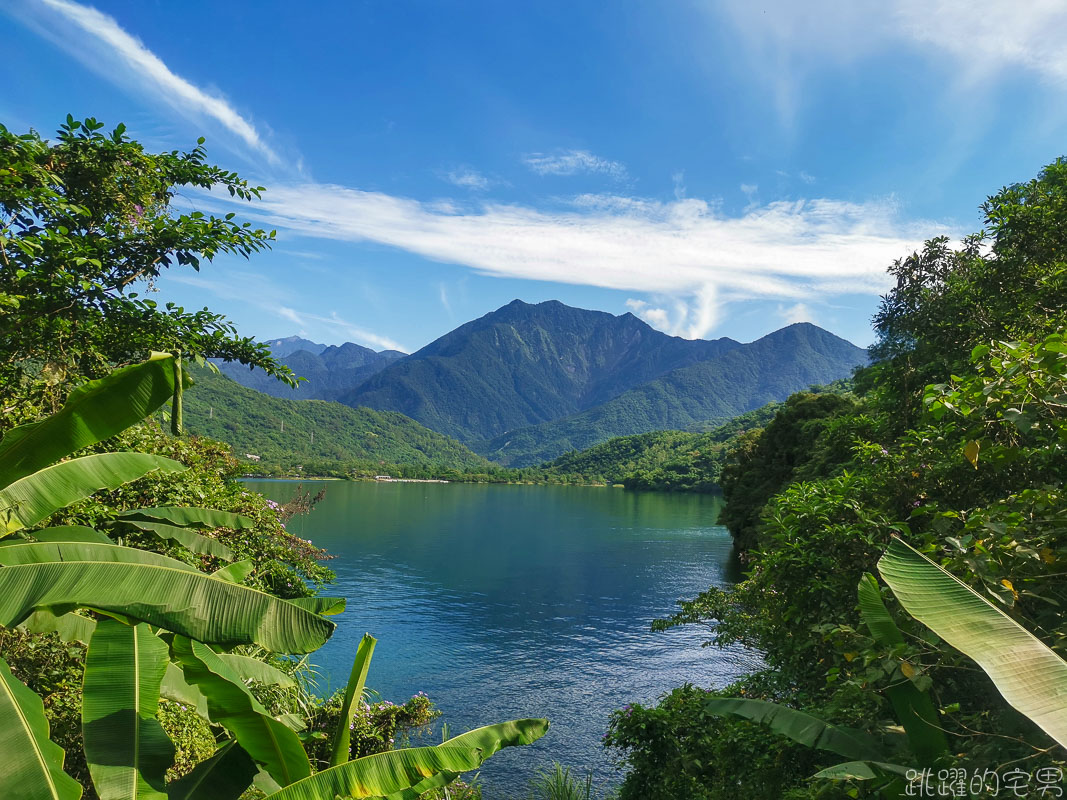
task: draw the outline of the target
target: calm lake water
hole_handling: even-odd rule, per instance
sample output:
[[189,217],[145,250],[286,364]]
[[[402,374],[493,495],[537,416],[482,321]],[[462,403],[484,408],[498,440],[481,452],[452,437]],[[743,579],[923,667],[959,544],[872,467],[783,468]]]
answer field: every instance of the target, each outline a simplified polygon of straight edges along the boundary
[[[333,553],[337,583],[330,593],[349,598],[332,640],[312,657],[323,671],[324,692],[346,682],[357,643],[365,630],[379,639],[367,684],[394,703],[423,690],[435,701],[454,735],[484,724],[522,717],[546,717],[552,722],[548,734],[533,746],[506,750],[489,759],[482,771],[486,800],[524,796],[529,777],[555,760],[593,774],[598,785],[614,785],[620,780],[610,753],[601,744],[610,712],[630,702],[650,702],[681,683],[721,686],[753,664],[747,653],[700,647],[707,631],[681,629],[652,634],[649,622],[672,612],[678,598],[689,598],[711,585],[727,585],[731,576],[731,540],[725,529],[714,524],[721,501],[717,496],[634,493],[619,489],[576,487],[304,482],[305,488],[327,487],[326,499],[307,517],[293,519],[289,529]],[[248,487],[280,502],[293,496],[293,482],[249,481]]]

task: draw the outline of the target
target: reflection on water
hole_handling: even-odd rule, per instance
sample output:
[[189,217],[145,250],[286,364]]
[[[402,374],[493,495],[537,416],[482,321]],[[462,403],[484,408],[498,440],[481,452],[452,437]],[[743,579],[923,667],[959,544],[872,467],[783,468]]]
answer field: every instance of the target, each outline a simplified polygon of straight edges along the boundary
[[[679,684],[722,685],[754,663],[745,652],[700,647],[708,632],[695,629],[650,633],[650,621],[672,613],[677,599],[690,597],[711,585],[724,585],[733,577],[730,536],[714,523],[721,501],[717,496],[634,493],[609,488],[328,482],[326,498],[308,517],[293,519],[289,529],[338,556],[330,564],[338,576],[333,592],[349,599],[335,636],[312,659],[322,667],[324,691],[344,684],[360,637],[366,630],[379,639],[367,684],[397,703],[422,690],[438,704],[453,734],[491,722],[523,717],[548,717],[551,731],[535,746],[504,751],[491,758],[482,771],[487,799],[521,793],[535,769],[554,760],[595,772],[598,782],[615,783],[619,779],[607,750],[600,745],[610,711],[632,701],[649,702]],[[253,481],[247,485],[273,499],[286,500],[294,491],[291,482]]]

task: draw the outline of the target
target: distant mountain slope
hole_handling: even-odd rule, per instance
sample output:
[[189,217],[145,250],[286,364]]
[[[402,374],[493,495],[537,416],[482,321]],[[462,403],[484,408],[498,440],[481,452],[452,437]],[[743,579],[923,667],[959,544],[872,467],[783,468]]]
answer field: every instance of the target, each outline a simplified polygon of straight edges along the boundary
[[187,431],[231,444],[239,458],[249,453],[260,456],[264,464],[290,465],[304,463],[384,463],[390,465],[433,465],[460,469],[485,467],[486,461],[456,441],[429,429],[398,413],[376,411],[364,408],[354,409],[338,403],[314,400],[300,401],[272,397],[239,385],[225,376],[214,374],[205,369],[194,369],[195,385],[185,393],[184,418]]
[[627,391],[610,400],[575,416],[509,432],[484,443],[475,443],[473,448],[495,461],[510,466],[524,466],[549,461],[571,450],[582,450],[613,437],[659,430],[692,428],[715,420],[724,421],[770,402],[785,400],[790,394],[816,384],[829,383],[850,374],[853,367],[867,362],[866,351],[810,323],[798,323],[770,334],[754,342],[733,348],[717,357],[675,370]]
[[781,403],[771,403],[732,419],[729,423],[707,432],[692,432],[677,430],[666,430],[613,438],[585,450],[566,453],[544,467],[551,472],[581,477],[588,481],[604,481],[623,484],[630,488],[678,491],[713,491],[717,489],[727,451],[745,431],[763,427],[773,419]]
[[688,340],[663,334],[630,314],[620,316],[569,307],[555,300],[533,305],[517,301],[460,327],[413,354],[382,369],[356,389],[337,398],[348,405],[400,411],[427,426],[467,442],[491,438],[507,431],[579,413],[673,370],[718,356],[740,346],[734,340]]
[[259,370],[251,370],[237,363],[218,363],[220,370],[239,384],[276,397],[292,399],[336,399],[338,395],[350,391],[376,372],[406,355],[398,351],[390,350],[378,352],[351,342],[336,346],[328,346],[294,336],[267,341],[273,354],[284,364],[290,367],[296,375],[308,379],[294,390]]

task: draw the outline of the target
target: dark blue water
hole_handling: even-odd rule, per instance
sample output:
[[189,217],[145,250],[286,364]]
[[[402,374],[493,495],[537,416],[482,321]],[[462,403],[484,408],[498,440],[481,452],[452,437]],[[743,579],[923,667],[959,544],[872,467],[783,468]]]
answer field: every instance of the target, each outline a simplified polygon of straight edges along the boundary
[[[309,516],[292,520],[290,530],[333,552],[337,583],[330,593],[347,596],[348,606],[331,641],[311,658],[323,669],[323,692],[345,683],[359,638],[366,630],[379,639],[367,684],[396,703],[422,690],[436,702],[453,734],[482,725],[522,717],[546,717],[552,722],[548,734],[534,746],[505,750],[488,760],[482,771],[486,800],[524,794],[530,775],[555,760],[593,774],[598,785],[615,784],[621,778],[601,741],[611,711],[630,702],[650,702],[682,682],[721,686],[753,664],[745,652],[700,647],[707,632],[691,628],[652,634],[649,623],[674,611],[676,600],[729,581],[731,541],[725,529],[713,524],[721,501],[717,496],[634,493],[608,488],[326,482],[326,498]],[[293,494],[292,482],[249,482],[249,488],[283,501]]]

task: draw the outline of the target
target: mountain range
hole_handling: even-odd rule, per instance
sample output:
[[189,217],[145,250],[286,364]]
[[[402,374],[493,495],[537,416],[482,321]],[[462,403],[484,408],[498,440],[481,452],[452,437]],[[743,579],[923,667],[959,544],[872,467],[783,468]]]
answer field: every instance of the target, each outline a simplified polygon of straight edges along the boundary
[[532,305],[518,300],[461,326],[408,356],[394,351],[377,352],[351,343],[332,348],[294,337],[269,341],[274,355],[310,381],[295,391],[239,366],[225,365],[223,371],[241,383],[282,397],[333,399],[350,406],[398,412],[503,464],[522,466],[549,461],[570,450],[582,449],[614,437],[664,429],[705,428],[814,385],[848,376],[854,367],[867,362],[866,351],[814,325],[798,322],[746,345],[731,339],[689,340],[659,332],[629,312],[620,316],[570,307],[554,300]]
[[268,341],[273,356],[293,370],[295,374],[306,379],[294,389],[258,370],[251,370],[235,362],[219,362],[218,366],[223,373],[246,387],[280,398],[331,400],[359,385],[374,373],[406,355],[396,350],[376,351],[351,342],[336,346],[328,346],[295,336]]

